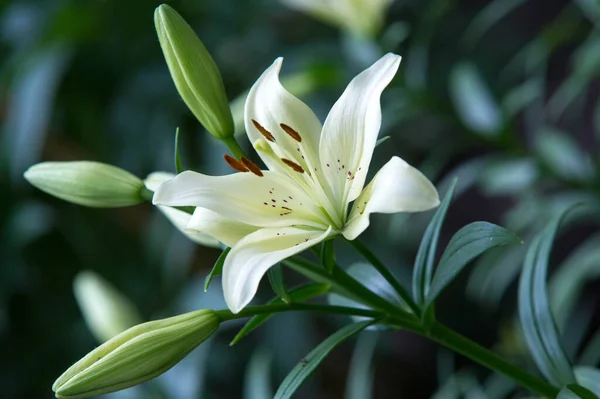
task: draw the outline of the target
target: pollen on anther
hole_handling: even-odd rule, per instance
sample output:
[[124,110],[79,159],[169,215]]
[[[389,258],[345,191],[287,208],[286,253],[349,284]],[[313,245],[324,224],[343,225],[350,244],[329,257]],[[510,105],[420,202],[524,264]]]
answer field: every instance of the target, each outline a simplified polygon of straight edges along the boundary
[[281,158],[281,161],[284,162],[284,163],[295,171],[299,173],[304,173],[304,169],[301,166],[290,160],[285,158]]
[[252,119],[252,122],[255,127],[268,141],[275,142],[275,138],[271,132],[270,132],[257,122],[256,120]]
[[298,142],[300,142],[303,140],[302,139],[299,133],[295,130],[289,126],[285,124],[281,123],[280,126],[288,135]]
[[225,160],[230,167],[235,170],[243,173],[248,172],[249,172],[249,170],[243,163],[225,153],[224,158]]
[[263,177],[263,174],[259,167],[253,162],[248,159],[244,157],[241,157],[241,161],[246,168],[251,172],[257,176],[262,177]]

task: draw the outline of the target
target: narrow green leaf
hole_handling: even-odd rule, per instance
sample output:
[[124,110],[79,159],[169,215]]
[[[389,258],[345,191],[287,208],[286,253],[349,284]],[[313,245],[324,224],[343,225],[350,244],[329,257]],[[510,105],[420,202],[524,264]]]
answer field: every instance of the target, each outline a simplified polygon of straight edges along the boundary
[[520,320],[528,346],[535,361],[542,374],[554,385],[561,386],[575,382],[575,378],[569,361],[560,340],[558,331],[548,302],[546,286],[547,267],[552,244],[559,225],[566,212],[562,212],[552,220],[546,228],[534,238],[527,252],[520,280],[518,296]]
[[183,172],[183,170],[180,157],[179,148],[179,135],[180,133],[179,126],[176,130],[175,135],[174,152],[175,166],[177,175],[178,174]]
[[561,389],[561,390],[555,399],[598,399],[596,395],[595,395],[587,389],[578,385],[574,384],[570,384]]
[[386,141],[391,137],[389,136],[385,136],[377,140],[376,145],[375,143],[375,148],[377,147]]
[[450,284],[469,262],[487,250],[495,247],[521,243],[521,239],[509,230],[487,222],[474,222],[462,228],[453,236],[443,254],[432,281],[430,289],[426,297],[425,306],[431,304],[448,284]]
[[294,367],[281,384],[274,397],[276,399],[284,399],[291,398],[300,385],[309,377],[316,368],[333,349],[340,343],[346,339],[360,332],[375,321],[366,321],[359,323],[351,324],[344,327],[333,334],[326,339],[314,349]]
[[271,268],[267,271],[269,281],[273,290],[278,297],[282,299],[286,303],[290,303],[291,301],[286,289],[281,265],[277,264]]
[[482,136],[487,138],[496,137],[500,134],[503,123],[501,111],[486,82],[475,64],[466,62],[458,63],[451,71],[449,82],[450,86],[449,89],[452,100],[457,113],[466,127]]
[[600,396],[600,369],[595,368],[586,366],[579,366],[575,367],[574,371],[577,381],[580,386],[584,387],[595,394],[596,396]]
[[433,273],[433,268],[439,234],[456,185],[456,178],[448,190],[444,199],[431,220],[427,228],[421,241],[415,261],[413,272],[412,284],[414,301],[422,307],[427,294]]
[[[291,289],[288,294],[292,302],[298,302],[307,300],[329,292],[331,285],[319,283],[314,283]],[[253,317],[246,323],[230,343],[231,347],[240,341],[244,337],[259,327],[272,317],[274,314],[262,314]],[[267,303],[270,304],[276,304],[283,303],[282,298],[276,297]]]
[[225,259],[231,248],[226,248],[220,255],[216,261],[212,269],[208,275],[205,280],[204,291],[206,292],[213,278],[222,274],[223,264],[224,266]]
[[480,12],[476,16],[469,25],[465,31],[464,38],[465,42],[471,46],[474,46],[487,31],[498,22],[502,20],[506,15],[525,2],[527,0],[496,0],[491,2]]
[[358,338],[350,364],[348,374],[346,381],[345,399],[364,399],[372,397],[373,389],[373,379],[374,375],[373,358],[379,334],[374,332],[363,334]]

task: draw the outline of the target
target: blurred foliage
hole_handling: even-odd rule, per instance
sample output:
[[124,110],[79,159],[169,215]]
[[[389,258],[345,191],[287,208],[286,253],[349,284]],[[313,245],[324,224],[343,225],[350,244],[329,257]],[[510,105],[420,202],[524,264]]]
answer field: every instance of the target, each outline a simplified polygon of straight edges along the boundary
[[[336,26],[336,18],[313,19],[274,0],[209,0],[170,2],[192,25],[218,64],[239,122],[243,94],[277,56],[286,57],[282,78],[291,91],[302,97],[322,118],[353,75],[389,50],[404,56],[400,72],[382,98],[383,124],[381,135],[392,137],[378,149],[373,161],[378,168],[394,153],[423,170],[444,193],[454,177],[458,178],[456,197],[439,240],[444,244],[459,227],[476,220],[492,221],[517,232],[527,244],[555,211],[575,202],[584,202],[559,233],[550,265],[551,301],[571,359],[596,368],[600,359],[599,299],[600,249],[598,242],[600,106],[600,3],[595,0],[464,0],[396,0],[387,6],[381,30],[372,36],[359,35],[349,26]],[[221,156],[226,150],[201,128],[178,96],[169,75],[153,26],[153,10],[160,2],[136,0],[10,0],[0,3],[0,107],[0,188],[0,381],[6,398],[51,398],[51,382],[72,363],[98,344],[84,322],[73,295],[72,282],[79,270],[93,270],[135,303],[145,320],[205,307],[224,307],[218,283],[204,293],[203,281],[220,252],[194,245],[148,204],[117,210],[86,209],[57,200],[28,186],[21,174],[37,161],[92,160],[116,165],[142,177],[156,170],[175,172],[172,158],[175,127],[181,127],[180,147],[183,166],[212,174],[229,173]],[[409,334],[398,333],[379,338],[361,338],[354,351],[348,342],[333,353],[297,395],[301,398],[357,397],[356,392],[373,390],[374,397],[499,398],[520,397],[513,384],[461,359],[448,358],[437,347]],[[115,398],[169,398],[268,397],[302,356],[340,326],[303,314],[278,315],[231,349],[227,346],[240,324],[232,323],[172,370],[155,381],[111,396]],[[526,352],[515,317],[516,279],[522,267],[526,245],[490,251],[443,293],[436,312],[439,318],[486,346],[493,347],[517,362],[526,362]],[[408,283],[416,250],[430,214],[375,216],[366,238],[399,277]],[[340,245],[338,260],[347,267],[358,259],[350,249]],[[265,282],[260,293],[261,301],[274,296]],[[298,277],[284,269],[285,280],[296,281]],[[373,359],[370,368],[356,359]]]

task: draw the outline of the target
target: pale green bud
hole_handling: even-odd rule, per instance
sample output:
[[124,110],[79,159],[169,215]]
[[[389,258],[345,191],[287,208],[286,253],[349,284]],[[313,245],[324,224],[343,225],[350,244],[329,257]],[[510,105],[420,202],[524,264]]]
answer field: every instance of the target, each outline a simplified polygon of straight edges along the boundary
[[76,299],[89,329],[99,342],[102,343],[143,321],[135,305],[124,295],[120,292],[111,284],[100,276],[91,271],[83,271],[78,274],[74,280],[73,286]]
[[209,133],[219,139],[225,139],[232,136],[234,132],[233,120],[221,76],[219,70],[211,56],[193,30],[177,12],[167,5],[163,4],[156,9],[154,17],[156,29],[163,52],[173,80],[179,93],[188,107]]
[[32,185],[49,194],[69,202],[90,207],[100,207],[104,208],[130,206],[143,202],[142,192],[145,188],[142,180],[128,172],[114,166],[90,161],[76,161],[74,162],[46,162],[34,165],[25,172],[24,176]]
[[98,347],[72,366],[56,380],[52,388],[58,398],[85,398],[121,390],[141,383],[156,377],[169,369],[180,361],[190,352],[214,333],[219,325],[219,319],[212,310],[204,309],[169,318],[140,324],[125,331]]

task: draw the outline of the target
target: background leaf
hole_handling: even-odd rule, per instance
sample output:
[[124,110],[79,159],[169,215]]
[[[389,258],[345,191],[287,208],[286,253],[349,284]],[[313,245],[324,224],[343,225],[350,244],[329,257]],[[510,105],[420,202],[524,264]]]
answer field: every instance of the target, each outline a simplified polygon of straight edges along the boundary
[[372,321],[365,321],[363,322],[347,325],[330,336],[314,349],[294,367],[279,387],[274,397],[276,399],[286,399],[291,397],[306,378],[308,378],[316,368],[333,349],[344,340],[358,333],[374,322]]
[[547,296],[546,285],[546,279],[549,257],[553,242],[559,225],[565,214],[564,210],[552,220],[546,228],[533,239],[526,256],[519,286],[519,312],[521,324],[529,349],[538,367],[544,376],[552,383],[559,386],[576,382],[575,378],[569,361],[562,346],[556,324],[553,318]]
[[476,257],[488,250],[495,247],[521,243],[521,239],[513,233],[508,230],[496,225],[486,222],[474,222],[460,229],[452,238],[444,252],[435,273],[424,305],[427,306],[435,300],[441,292],[460,272],[466,265]]

